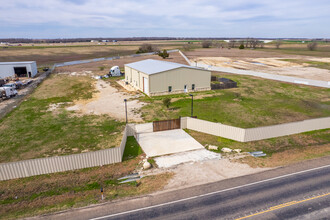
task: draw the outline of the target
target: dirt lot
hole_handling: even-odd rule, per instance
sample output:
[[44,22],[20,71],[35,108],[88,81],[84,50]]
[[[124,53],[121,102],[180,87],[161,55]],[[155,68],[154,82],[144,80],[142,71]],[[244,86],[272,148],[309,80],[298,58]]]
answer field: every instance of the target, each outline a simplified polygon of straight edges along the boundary
[[125,115],[125,110],[124,99],[128,100],[127,105],[128,107],[128,119],[132,122],[141,122],[142,120],[141,116],[136,112],[145,104],[136,100],[129,100],[131,98],[139,96],[139,95],[133,97],[130,93],[120,92],[109,83],[102,80],[98,80],[95,84],[96,89],[98,92],[93,94],[93,98],[86,100],[79,100],[75,102],[73,106],[67,107],[67,110],[72,111],[78,112],[82,114],[92,114],[99,115],[106,114],[110,116],[119,120],[124,121],[126,116]]
[[[294,55],[288,55],[276,53],[253,50],[223,49],[214,48],[206,50],[201,49],[186,53],[186,54],[190,60],[195,62],[222,67],[250,70],[275,74],[293,76],[304,78],[327,81],[330,81],[330,70],[311,67],[314,65],[308,64],[308,61],[314,61],[328,63],[330,59],[326,58],[317,58],[308,56]],[[305,60],[307,63],[301,62],[300,64],[296,62],[290,62],[290,60]]]

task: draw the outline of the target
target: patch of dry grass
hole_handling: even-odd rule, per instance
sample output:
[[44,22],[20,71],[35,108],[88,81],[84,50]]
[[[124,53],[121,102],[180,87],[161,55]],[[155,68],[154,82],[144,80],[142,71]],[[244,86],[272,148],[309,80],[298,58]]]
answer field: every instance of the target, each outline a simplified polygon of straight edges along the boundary
[[231,140],[191,130],[187,130],[188,133],[200,143],[205,146],[206,144],[218,146],[220,148],[217,152],[221,153],[221,148],[226,147],[233,149],[242,149],[243,152],[263,151],[268,155],[263,158],[246,157],[236,160],[242,163],[246,163],[253,167],[271,167],[282,166],[308,159],[316,158],[324,156],[330,155],[330,129],[315,131],[293,135],[257,141],[248,142],[244,143]]
[[125,161],[121,163],[99,167],[46,175],[32,177],[20,179],[4,181],[0,182],[0,202],[1,206],[0,213],[0,219],[12,219],[34,215],[36,215],[89,205],[90,204],[102,202],[100,195],[100,188],[103,187],[104,191],[105,201],[108,201],[123,197],[139,195],[156,191],[161,189],[166,185],[168,180],[172,177],[172,174],[166,173],[159,175],[146,177],[142,179],[137,186],[134,184],[118,184],[117,179],[128,174],[132,173],[142,158],[138,157],[133,159]]

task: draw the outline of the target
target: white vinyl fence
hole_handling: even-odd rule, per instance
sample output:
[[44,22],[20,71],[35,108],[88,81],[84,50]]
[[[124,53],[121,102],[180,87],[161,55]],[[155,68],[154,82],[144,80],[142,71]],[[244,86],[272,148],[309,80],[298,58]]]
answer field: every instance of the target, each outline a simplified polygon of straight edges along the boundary
[[305,132],[330,128],[330,117],[320,118],[288,123],[281,124],[277,125],[260,127],[256,128],[249,128],[245,129],[226,125],[219,123],[211,122],[203,120],[187,117],[182,117],[181,120],[181,128],[184,129],[186,128],[200,132],[222,137],[233,140],[241,142],[246,142],[266,139],[301,133]]
[[97,151],[78,154],[74,154],[65,156],[58,156],[45,158],[41,158],[21,161],[16,162],[2,163],[0,165],[0,180],[7,180],[12,179],[52,173],[61,172],[72,170],[106,165],[121,162],[122,158],[125,148],[127,136],[134,136],[134,130],[131,125],[127,125],[123,133],[123,137],[121,143],[119,147],[102,150]]

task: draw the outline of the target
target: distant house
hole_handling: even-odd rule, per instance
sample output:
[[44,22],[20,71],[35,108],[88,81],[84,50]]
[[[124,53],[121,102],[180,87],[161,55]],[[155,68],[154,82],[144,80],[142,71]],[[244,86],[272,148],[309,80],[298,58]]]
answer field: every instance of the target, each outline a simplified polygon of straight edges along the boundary
[[37,68],[36,61],[28,61],[24,62],[0,62],[0,78],[13,77],[16,75],[16,76],[21,77],[34,77],[37,73],[38,72]]
[[151,59],[139,61],[138,62],[130,63],[125,65],[125,81],[130,84],[137,89],[141,91],[150,96],[159,95],[163,95],[175,93],[191,92],[196,91],[210,90],[211,76],[211,72],[203,69],[182,64],[164,61],[155,60]]

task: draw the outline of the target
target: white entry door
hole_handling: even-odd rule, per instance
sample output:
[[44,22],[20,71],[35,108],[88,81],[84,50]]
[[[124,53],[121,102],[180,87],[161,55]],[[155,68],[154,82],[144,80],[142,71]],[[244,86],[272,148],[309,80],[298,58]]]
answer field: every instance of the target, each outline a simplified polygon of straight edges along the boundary
[[149,93],[149,89],[148,78],[144,77],[143,78],[143,92],[147,94]]

